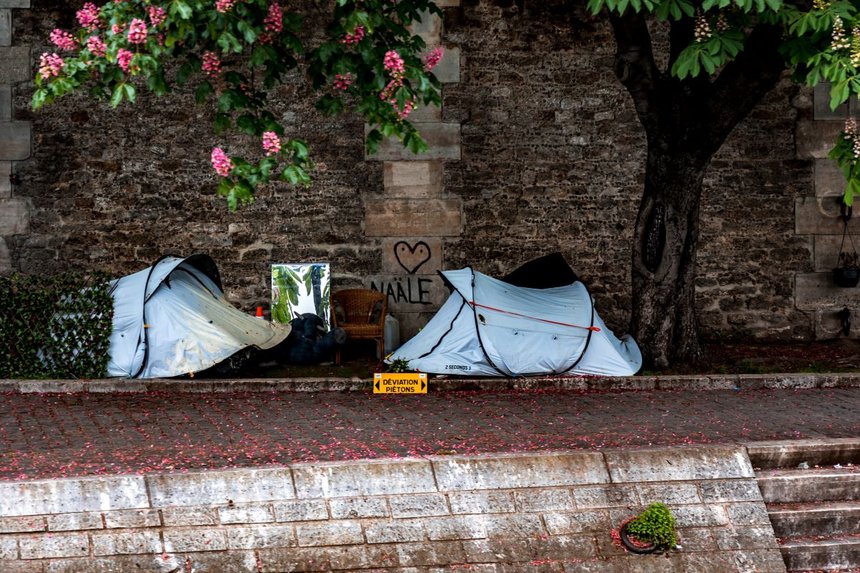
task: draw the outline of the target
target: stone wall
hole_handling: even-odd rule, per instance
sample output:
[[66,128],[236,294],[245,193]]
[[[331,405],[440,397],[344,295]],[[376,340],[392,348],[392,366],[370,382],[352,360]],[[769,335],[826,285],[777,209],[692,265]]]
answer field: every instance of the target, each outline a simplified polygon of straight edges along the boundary
[[[426,320],[446,294],[434,271],[468,265],[497,276],[538,255],[560,250],[593,290],[601,316],[612,329],[624,330],[630,310],[630,241],[642,183],[645,140],[628,95],[612,74],[614,48],[608,24],[579,13],[553,13],[554,2],[445,1],[445,20],[422,23],[421,34],[447,48],[442,110],[420,110],[416,116],[434,149],[427,157],[410,157],[388,145],[374,158],[365,158],[362,139],[365,127],[353,117],[326,119],[314,112],[307,88],[298,78],[278,91],[278,113],[291,131],[309,140],[319,166],[313,186],[303,190],[277,186],[262,191],[255,204],[234,214],[213,194],[215,179],[207,161],[210,148],[218,144],[241,154],[246,142],[222,139],[211,132],[210,111],[194,106],[190,94],[181,90],[162,100],[141,96],[140,105],[115,110],[74,95],[36,114],[28,109],[29,82],[14,84],[15,122],[33,122],[33,155],[16,166],[16,200],[29,206],[29,225],[5,237],[12,269],[46,274],[69,268],[96,268],[118,275],[138,270],[165,253],[208,252],[219,264],[229,298],[248,310],[269,300],[269,264],[277,262],[327,261],[332,264],[334,287],[364,285],[387,290],[408,336]],[[811,99],[786,78],[727,140],[706,177],[699,261],[698,303],[705,336],[799,339],[834,335],[815,328],[815,311],[795,303],[795,274],[813,272],[813,239],[795,232],[795,201],[812,193],[812,162],[795,153],[794,134],[797,121],[811,115]],[[53,26],[71,27],[75,0],[34,0],[33,8],[13,10],[14,43],[40,53]]]
[[[782,572],[786,571],[745,449],[736,445],[629,451],[515,454],[484,456],[432,456],[427,458],[307,464],[278,468],[0,483],[0,569],[6,573],[63,573],[131,571],[166,573],[170,571],[271,573],[286,571],[364,570],[417,573],[434,571],[531,572],[735,571]],[[668,503],[677,519],[681,547],[665,555],[633,556],[614,544],[610,531],[651,501]]]

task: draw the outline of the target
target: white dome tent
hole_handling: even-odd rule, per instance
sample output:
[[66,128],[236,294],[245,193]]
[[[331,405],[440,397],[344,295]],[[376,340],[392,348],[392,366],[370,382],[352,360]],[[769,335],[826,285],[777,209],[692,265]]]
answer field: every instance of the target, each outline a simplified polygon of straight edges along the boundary
[[110,338],[108,377],[153,378],[178,376],[204,370],[228,358],[249,345],[268,350],[289,336],[290,326],[257,319],[235,308],[224,296],[217,266],[209,256],[198,254],[186,258],[164,256],[152,266],[111,282],[111,291],[114,304],[113,331]]
[[550,255],[528,263],[501,280],[476,272],[470,267],[440,273],[453,292],[437,313],[419,333],[389,356],[386,361],[407,360],[410,368],[426,373],[467,376],[528,376],[554,374],[617,376],[633,375],[641,368],[642,358],[636,342],[628,335],[618,338],[608,329],[595,310],[590,294],[560,255]]

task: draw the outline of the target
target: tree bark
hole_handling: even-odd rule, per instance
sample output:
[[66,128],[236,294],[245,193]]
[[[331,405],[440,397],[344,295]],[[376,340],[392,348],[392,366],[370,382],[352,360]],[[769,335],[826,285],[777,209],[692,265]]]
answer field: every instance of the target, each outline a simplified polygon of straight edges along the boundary
[[[747,37],[746,50],[724,68],[715,79],[701,77],[678,80],[656,66],[645,17],[628,10],[624,16],[610,16],[617,45],[615,72],[632,97],[639,119],[645,130],[648,147],[644,189],[634,231],[632,254],[632,310],[630,331],[642,349],[645,367],[663,369],[673,364],[696,362],[702,357],[695,307],[696,256],[703,177],[712,158],[732,130],[777,82],[786,66],[777,49],[781,40],[778,28],[758,24]],[[671,24],[668,70],[683,47],[692,40],[692,21],[682,20]]]

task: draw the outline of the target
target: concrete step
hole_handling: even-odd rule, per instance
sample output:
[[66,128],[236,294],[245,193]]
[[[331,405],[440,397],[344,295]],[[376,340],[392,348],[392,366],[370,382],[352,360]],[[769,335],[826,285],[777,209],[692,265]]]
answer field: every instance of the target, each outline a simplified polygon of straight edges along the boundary
[[796,503],[822,501],[849,501],[860,500],[860,466],[821,468],[770,470],[765,470],[755,473],[765,503]]
[[788,571],[830,571],[851,570],[860,566],[860,536],[839,538],[829,538],[821,540],[802,540],[785,542],[780,548]]
[[825,534],[830,535],[845,535],[860,532],[860,501],[851,502],[819,502],[808,504],[769,504],[767,508],[774,531],[777,537],[781,538],[806,537]]
[[754,468],[759,469],[794,468],[805,461],[810,467],[819,466],[831,466],[837,464],[845,465],[850,464],[860,465],[860,438],[829,438],[791,441],[759,442],[747,444],[747,448],[750,459]]

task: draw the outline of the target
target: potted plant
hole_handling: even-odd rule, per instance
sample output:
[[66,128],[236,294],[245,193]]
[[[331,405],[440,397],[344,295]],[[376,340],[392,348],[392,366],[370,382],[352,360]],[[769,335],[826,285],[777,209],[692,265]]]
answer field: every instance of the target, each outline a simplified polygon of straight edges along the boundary
[[639,554],[646,554],[659,550],[664,551],[675,547],[678,543],[675,528],[675,520],[668,507],[661,503],[652,503],[637,516],[626,521],[620,526],[619,534],[621,542],[628,551]]
[[834,281],[838,287],[856,287],[860,281],[860,258],[856,252],[841,251],[839,255],[838,264],[833,270]]

